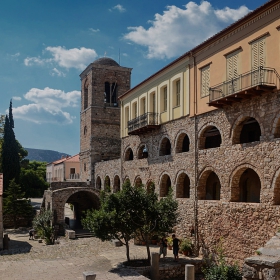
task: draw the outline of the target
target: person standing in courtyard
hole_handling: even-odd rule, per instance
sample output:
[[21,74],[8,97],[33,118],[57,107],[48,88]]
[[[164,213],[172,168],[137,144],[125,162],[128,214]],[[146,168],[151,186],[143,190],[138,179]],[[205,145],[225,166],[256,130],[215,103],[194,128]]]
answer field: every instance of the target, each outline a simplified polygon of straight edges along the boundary
[[174,260],[177,261],[178,261],[179,255],[178,257],[179,250],[180,240],[177,238],[176,238],[175,234],[172,234],[173,244],[173,248]]
[[33,228],[29,230],[29,240],[34,240],[34,234],[35,230]]
[[163,237],[162,237],[160,242],[160,246],[159,259],[162,253],[163,256],[163,260],[166,256],[167,254],[167,239]]

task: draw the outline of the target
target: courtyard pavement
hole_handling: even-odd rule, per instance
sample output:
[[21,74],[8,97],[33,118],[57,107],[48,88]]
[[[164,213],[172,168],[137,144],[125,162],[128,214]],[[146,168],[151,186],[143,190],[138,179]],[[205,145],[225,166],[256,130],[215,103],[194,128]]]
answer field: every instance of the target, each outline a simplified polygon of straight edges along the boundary
[[[119,268],[120,262],[126,261],[125,246],[115,247],[109,242],[102,242],[95,238],[85,238],[73,240],[68,240],[63,237],[59,238],[59,244],[46,246],[44,243],[40,243],[36,240],[29,240],[28,232],[25,228],[20,230],[6,230],[10,238],[9,245],[9,250],[0,251],[0,280],[31,280],[35,279],[46,280],[83,279],[83,271],[94,271],[97,275],[96,280],[117,280],[121,279],[130,280],[143,280],[148,278],[135,274],[131,271],[124,270]],[[131,259],[136,258],[147,258],[145,246],[135,246],[131,241],[130,250]],[[158,246],[151,247],[151,252],[158,252]],[[169,250],[169,256],[171,260],[172,254]]]

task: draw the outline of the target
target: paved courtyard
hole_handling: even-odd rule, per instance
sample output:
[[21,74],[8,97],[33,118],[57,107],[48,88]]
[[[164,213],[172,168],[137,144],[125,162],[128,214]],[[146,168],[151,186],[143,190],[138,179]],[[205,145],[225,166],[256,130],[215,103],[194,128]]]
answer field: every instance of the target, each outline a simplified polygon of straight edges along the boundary
[[[83,279],[83,271],[94,271],[97,275],[96,280],[114,279],[137,280],[147,279],[142,276],[137,276],[130,272],[126,272],[117,268],[119,263],[126,260],[125,250],[125,246],[119,247],[115,247],[109,242],[102,242],[95,238],[88,238],[73,240],[67,240],[64,238],[59,238],[60,244],[48,246],[35,240],[29,240],[27,230],[9,230],[5,232],[9,234],[10,241],[9,243],[10,247],[8,251],[0,251],[0,280],[9,280],[14,279],[19,280],[30,279],[50,280],[73,279]],[[146,258],[146,251],[144,246],[135,246],[131,243],[131,258]],[[159,252],[157,247],[153,247],[151,251]],[[171,253],[168,254],[171,258]]]

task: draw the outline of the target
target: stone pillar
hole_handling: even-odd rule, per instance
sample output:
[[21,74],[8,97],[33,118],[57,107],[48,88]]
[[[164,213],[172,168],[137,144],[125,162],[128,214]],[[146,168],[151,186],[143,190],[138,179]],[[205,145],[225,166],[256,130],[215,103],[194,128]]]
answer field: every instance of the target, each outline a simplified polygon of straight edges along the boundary
[[151,262],[151,280],[159,280],[159,253],[154,252],[152,253]]
[[3,248],[3,202],[2,204],[3,200],[3,199],[1,195],[0,196],[0,250],[4,249]]
[[186,266],[185,264],[185,280],[195,280],[195,271],[194,267],[195,269],[194,265],[187,264]]

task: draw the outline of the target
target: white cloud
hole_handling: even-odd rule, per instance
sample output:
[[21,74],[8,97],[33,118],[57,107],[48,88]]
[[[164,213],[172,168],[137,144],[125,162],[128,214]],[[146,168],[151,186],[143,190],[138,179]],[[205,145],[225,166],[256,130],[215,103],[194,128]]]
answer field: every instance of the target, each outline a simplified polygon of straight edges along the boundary
[[123,36],[124,38],[134,43],[147,47],[148,49],[147,57],[160,59],[165,58],[171,58],[180,55],[194,47],[224,28],[229,24],[237,20],[251,11],[246,6],[242,6],[237,9],[231,9],[227,7],[223,9],[214,9],[208,1],[202,1],[199,5],[194,2],[190,2],[182,9],[175,6],[167,6],[167,8],[162,15],[156,13],[154,19],[148,22],[152,25],[147,30],[143,26],[133,27],[128,27],[129,32]]
[[118,4],[111,9],[109,10],[112,11],[112,9],[117,10],[122,13],[123,12],[127,11],[126,10],[122,5]]
[[18,61],[18,59],[20,55],[20,53],[18,52],[14,54],[7,54],[7,57],[12,60]]
[[87,65],[97,58],[97,54],[95,50],[82,47],[80,49],[76,48],[68,49],[60,46],[54,47],[49,46],[44,49],[48,52],[43,53],[45,54],[49,52],[52,56],[52,58],[31,57],[27,57],[24,61],[24,65],[29,66],[38,65],[42,66],[48,64],[52,64],[50,65],[56,64],[61,67],[68,69],[71,68],[75,68],[81,70],[85,69]]
[[65,77],[67,75],[61,71],[60,72],[57,68],[53,68],[51,71],[51,76]]
[[13,100],[20,101],[22,98],[18,96],[16,96],[12,97]]
[[18,107],[13,108],[13,114],[15,118],[19,118],[30,121],[36,123],[47,123],[70,124],[73,122],[74,117],[69,112],[70,109],[79,105],[80,101],[80,91],[65,92],[61,90],[53,89],[47,87],[43,89],[34,88],[30,89],[23,97],[28,101],[32,103]]
[[101,30],[97,29],[89,28],[90,31],[94,33],[96,33],[100,31]]

